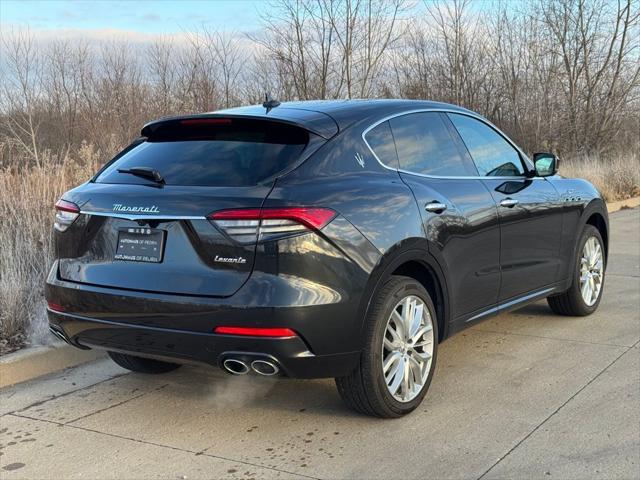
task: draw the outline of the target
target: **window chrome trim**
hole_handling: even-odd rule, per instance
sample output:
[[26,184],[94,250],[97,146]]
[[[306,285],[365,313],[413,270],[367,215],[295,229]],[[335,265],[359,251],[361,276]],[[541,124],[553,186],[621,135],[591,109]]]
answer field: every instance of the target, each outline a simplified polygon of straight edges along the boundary
[[424,108],[409,110],[386,116],[370,125],[361,133],[362,139],[367,147],[374,157],[383,168],[393,171],[426,178],[441,179],[470,179],[521,180],[544,180],[544,177],[510,176],[449,176],[431,175],[408,171],[400,168],[393,168],[386,165],[380,160],[366,139],[366,134],[379,125],[394,118],[417,113],[450,113],[464,115],[476,119],[495,131],[510,145],[519,153],[524,163],[530,171],[534,168],[532,162],[524,152],[503,132],[487,120],[472,112],[462,111],[451,109]]
[[142,214],[132,215],[115,212],[101,212],[82,210],[81,209],[80,214],[105,217],[118,218],[135,221],[138,220],[207,220],[206,216],[195,216],[173,215],[146,215]]

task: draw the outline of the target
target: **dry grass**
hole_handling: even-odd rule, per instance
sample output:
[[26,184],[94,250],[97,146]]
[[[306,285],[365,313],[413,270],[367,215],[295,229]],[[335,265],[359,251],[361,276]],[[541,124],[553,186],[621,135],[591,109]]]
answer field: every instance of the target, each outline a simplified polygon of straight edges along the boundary
[[[28,167],[13,166],[0,170],[0,244],[2,248],[0,267],[0,354],[27,343],[45,342],[48,336],[43,295],[44,280],[52,261],[52,240],[53,204],[66,190],[87,180],[99,166],[99,155],[91,146],[84,146],[76,154],[61,161],[45,156],[40,165]],[[622,199],[640,195],[640,168],[638,155],[631,155],[606,162],[592,157],[561,162],[561,173],[566,176],[587,178],[599,189],[608,201]],[[16,160],[13,165],[27,164]]]
[[46,342],[48,338],[43,291],[45,278],[52,261],[52,241],[53,205],[64,191],[87,180],[98,165],[96,153],[89,147],[83,147],[76,158],[57,162],[46,155],[39,165],[27,168],[16,166],[0,170],[0,242],[2,249],[0,268],[0,353],[9,351],[25,343],[35,343]]
[[560,173],[566,177],[587,179],[596,187],[608,202],[630,198],[640,195],[640,157],[637,152],[622,156],[618,156],[609,160],[602,160],[594,156],[578,158],[560,161]]

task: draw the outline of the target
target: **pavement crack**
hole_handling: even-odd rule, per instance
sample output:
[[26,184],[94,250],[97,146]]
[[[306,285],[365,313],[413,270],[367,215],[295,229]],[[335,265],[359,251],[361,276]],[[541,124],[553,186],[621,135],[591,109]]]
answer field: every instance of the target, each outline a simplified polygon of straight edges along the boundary
[[245,465],[279,472],[315,480],[321,480],[321,478],[281,469],[269,466],[228,457],[221,456],[208,453],[203,453],[207,450],[198,451],[162,444],[111,433],[101,431],[86,427],[75,425],[71,423],[63,423],[51,420],[32,417],[16,413],[10,413],[11,416],[24,419],[51,424],[64,428],[70,428],[74,429],[106,436],[122,440],[126,440],[150,446],[168,449],[185,453],[190,453],[196,456],[204,456],[216,459]]
[[207,453],[201,453],[197,454],[200,455],[218,459],[240,463],[257,467],[271,470],[289,474],[311,479],[317,480],[321,480],[321,478],[299,473],[281,469],[280,468],[272,467],[267,465],[257,464],[250,462],[220,456]]
[[121,377],[130,374],[127,372],[125,372],[85,386],[72,390],[57,395],[53,395],[45,399],[37,401],[25,407],[22,407],[18,409],[4,414],[0,416],[8,415],[12,415],[17,413],[22,412],[34,407],[40,406],[53,400],[66,397],[67,396],[96,386],[101,384]]
[[625,347],[625,350],[621,353],[612,361],[584,385],[580,388],[550,414],[541,422],[520,440],[478,477],[477,480],[481,480],[492,470],[528,439],[561,410],[578,395],[588,387],[606,371],[618,361],[621,357],[632,349],[637,345],[640,344],[640,340],[630,347]]
[[138,399],[152,393],[160,391],[168,386],[170,384],[164,384],[164,385],[140,394],[117,403],[103,408],[87,414],[77,418],[65,423],[65,425],[69,425],[80,420],[85,419],[89,417],[117,407],[127,403],[134,400]]

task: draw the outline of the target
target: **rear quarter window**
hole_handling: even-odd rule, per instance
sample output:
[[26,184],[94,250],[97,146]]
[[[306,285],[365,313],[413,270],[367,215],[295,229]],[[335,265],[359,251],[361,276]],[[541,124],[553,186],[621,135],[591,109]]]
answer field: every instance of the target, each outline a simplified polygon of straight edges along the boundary
[[272,179],[298,161],[309,140],[309,134],[305,129],[272,122],[240,120],[233,120],[219,123],[193,120],[185,121],[178,120],[159,129],[142,142],[117,157],[95,179],[96,183],[129,184],[151,184],[150,180],[117,171],[137,167],[152,168],[160,173],[167,185],[194,186],[253,186]]
[[365,140],[380,162],[387,166],[395,169],[399,168],[398,159],[395,145],[389,122],[386,121],[373,128],[365,134]]

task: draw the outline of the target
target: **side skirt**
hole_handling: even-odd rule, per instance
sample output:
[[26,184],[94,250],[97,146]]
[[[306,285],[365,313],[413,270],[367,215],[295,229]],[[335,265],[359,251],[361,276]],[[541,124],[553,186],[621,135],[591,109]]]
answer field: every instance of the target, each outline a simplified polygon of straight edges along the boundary
[[449,336],[454,334],[484,320],[500,314],[518,309],[526,305],[547,297],[556,293],[560,293],[566,289],[564,280],[545,287],[507,300],[480,311],[472,312],[456,319],[449,324]]

